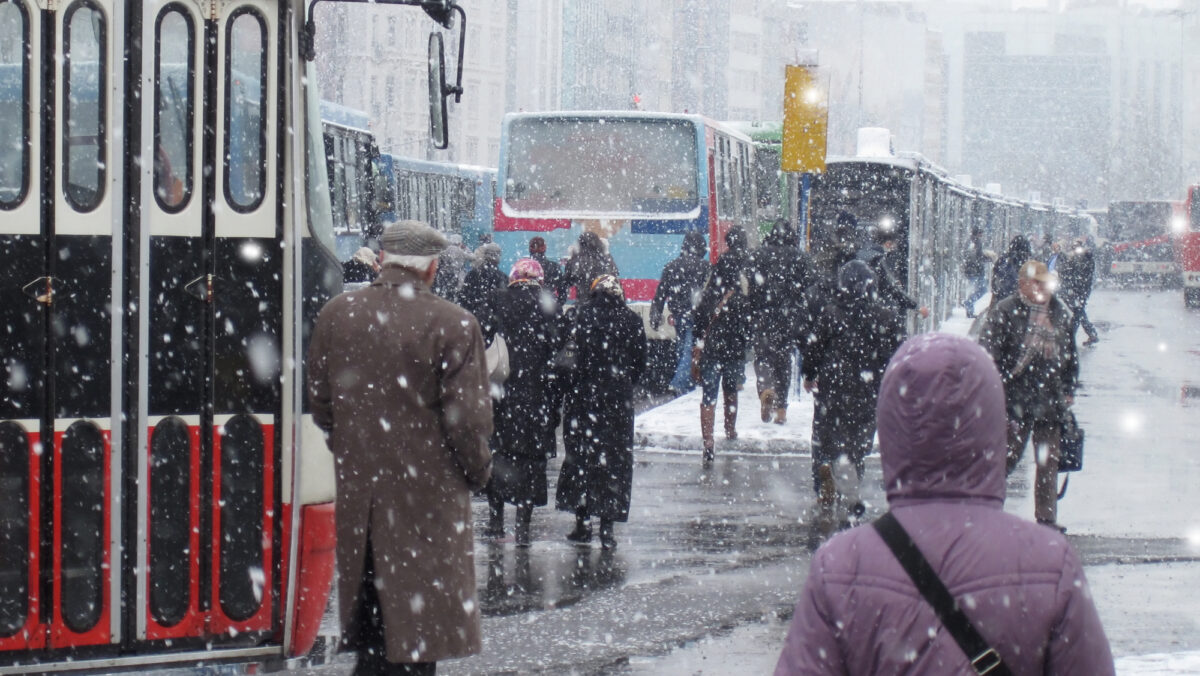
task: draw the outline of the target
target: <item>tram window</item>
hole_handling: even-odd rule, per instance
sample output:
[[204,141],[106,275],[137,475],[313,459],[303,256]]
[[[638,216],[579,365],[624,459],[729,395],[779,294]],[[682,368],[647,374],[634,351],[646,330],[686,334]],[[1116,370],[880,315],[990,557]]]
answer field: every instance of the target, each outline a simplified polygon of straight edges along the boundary
[[154,183],[155,197],[160,207],[169,212],[181,210],[188,203],[192,190],[192,160],[193,144],[190,136],[193,126],[194,28],[190,15],[179,7],[168,5],[159,15],[156,31],[155,110],[155,142]]
[[0,209],[16,207],[25,199],[29,182],[29,16],[21,2],[0,2]]
[[65,200],[77,211],[86,212],[96,208],[102,200],[106,170],[105,159],[105,130],[106,107],[103,94],[106,90],[106,25],[101,9],[90,0],[79,0],[71,5],[64,14],[63,92],[65,117],[63,125],[64,166],[63,168]]
[[260,14],[256,10],[244,9],[235,12],[228,24],[226,37],[225,146],[224,150],[226,168],[224,186],[226,198],[237,211],[247,212],[256,209],[263,199],[266,178],[265,163],[266,117],[266,80],[267,56],[266,25]]

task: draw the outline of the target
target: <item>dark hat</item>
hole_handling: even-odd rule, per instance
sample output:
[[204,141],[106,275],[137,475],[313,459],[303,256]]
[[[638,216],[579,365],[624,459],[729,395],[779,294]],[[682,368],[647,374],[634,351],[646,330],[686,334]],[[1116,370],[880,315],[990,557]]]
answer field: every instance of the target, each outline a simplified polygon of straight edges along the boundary
[[389,224],[380,237],[380,246],[383,251],[396,255],[421,256],[436,256],[448,247],[449,243],[445,236],[433,228],[420,221],[404,220]]
[[875,285],[875,276],[868,265],[860,260],[852,260],[842,265],[838,272],[838,287],[844,293],[857,297],[866,296],[871,292]]
[[530,254],[545,253],[547,248],[544,238],[536,236],[529,241],[529,250]]

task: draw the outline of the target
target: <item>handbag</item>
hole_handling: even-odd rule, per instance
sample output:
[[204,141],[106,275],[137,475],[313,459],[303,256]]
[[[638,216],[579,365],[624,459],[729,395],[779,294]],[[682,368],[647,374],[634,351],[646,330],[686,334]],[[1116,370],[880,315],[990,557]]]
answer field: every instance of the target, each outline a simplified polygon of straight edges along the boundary
[[1073,411],[1068,409],[1064,418],[1062,426],[1059,446],[1060,456],[1058,472],[1073,472],[1080,471],[1082,467],[1084,444],[1084,431],[1079,425]]
[[970,661],[974,673],[998,676],[1011,676],[1011,671],[1003,659],[979,633],[940,579],[911,537],[890,511],[874,522],[873,526],[912,581],[921,595],[933,609],[941,622]]
[[496,333],[491,344],[485,349],[485,358],[490,382],[494,384],[503,384],[510,375],[509,355],[506,342],[502,334]]

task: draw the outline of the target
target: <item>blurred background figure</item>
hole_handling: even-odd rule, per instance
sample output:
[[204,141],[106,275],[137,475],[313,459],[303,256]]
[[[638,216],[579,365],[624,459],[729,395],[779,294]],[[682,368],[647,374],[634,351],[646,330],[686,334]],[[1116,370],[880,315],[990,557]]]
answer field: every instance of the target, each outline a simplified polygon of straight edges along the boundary
[[650,325],[656,331],[661,325],[664,305],[670,312],[670,320],[675,328],[677,364],[669,387],[677,394],[688,392],[694,387],[690,374],[691,353],[693,345],[693,327],[695,306],[699,303],[701,291],[711,269],[706,256],[707,247],[703,234],[694,230],[685,234],[680,255],[664,267],[650,310]]

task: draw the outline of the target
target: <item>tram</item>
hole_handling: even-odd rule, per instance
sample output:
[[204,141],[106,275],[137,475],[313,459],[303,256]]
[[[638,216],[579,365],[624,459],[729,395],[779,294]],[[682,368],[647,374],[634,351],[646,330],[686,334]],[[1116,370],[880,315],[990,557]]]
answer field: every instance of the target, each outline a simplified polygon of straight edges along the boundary
[[329,183],[332,220],[336,243],[335,252],[339,261],[347,261],[360,247],[374,243],[373,248],[378,248],[377,240],[385,223],[395,219],[390,216],[391,204],[387,198],[389,187],[380,152],[373,134],[369,129],[368,113],[323,100],[320,105],[326,169]]
[[1188,308],[1200,307],[1200,183],[1188,187],[1185,205],[1185,232],[1180,233],[1179,238],[1180,260],[1185,303]]
[[935,331],[965,296],[966,282],[961,275],[962,259],[971,228],[976,225],[983,232],[985,248],[1001,252],[1013,236],[1045,234],[1062,238],[1088,234],[1094,226],[1094,219],[1082,211],[1033,202],[1020,201],[968,186],[952,178],[945,170],[916,153],[869,150],[862,146],[857,157],[828,157],[825,172],[816,178],[812,187],[810,245],[814,260],[819,266],[832,259],[837,243],[834,229],[840,214],[847,213],[857,221],[857,245],[868,243],[879,229],[895,230],[898,245],[892,253],[893,271],[904,288],[931,312],[927,319],[909,316],[909,332]]
[[[62,0],[0,0],[0,300],[4,377],[0,403],[0,673],[113,669],[211,661],[266,661],[304,655],[313,643],[331,586],[334,542],[332,459],[303,402],[305,339],[321,305],[341,289],[311,49],[313,27],[306,4],[289,0]],[[458,7],[447,1],[419,3],[444,26]],[[430,68],[431,90],[444,93],[448,87]]]
[[1180,268],[1176,258],[1177,237],[1185,228],[1186,223],[1183,213],[1183,205],[1165,200],[1147,200],[1143,201],[1116,201],[1109,204],[1106,226],[1107,236],[1111,246],[1111,260],[1107,273],[1116,281],[1135,281],[1156,280],[1165,286],[1171,287],[1179,284]]

